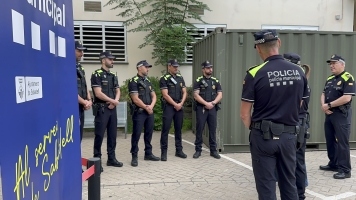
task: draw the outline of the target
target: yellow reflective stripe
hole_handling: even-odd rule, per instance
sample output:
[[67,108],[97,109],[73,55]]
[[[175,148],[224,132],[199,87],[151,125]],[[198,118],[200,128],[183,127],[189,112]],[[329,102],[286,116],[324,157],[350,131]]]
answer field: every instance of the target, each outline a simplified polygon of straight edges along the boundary
[[252,76],[253,77],[255,77],[256,73],[265,65],[270,61],[268,61],[264,63],[256,67],[255,67],[248,71]]
[[182,76],[180,74],[176,74],[176,76]]
[[81,67],[82,70],[84,70],[84,67]]
[[210,78],[214,80],[218,83],[219,81],[217,78],[213,77]]
[[201,78],[202,80],[203,76],[201,76],[197,78],[196,81],[199,82]]
[[346,82],[347,80],[348,82],[349,78],[353,78],[352,79],[354,82],[354,78],[350,73],[346,72],[341,76]]
[[327,80],[328,81],[334,78],[336,76],[333,75],[331,76],[329,76]]

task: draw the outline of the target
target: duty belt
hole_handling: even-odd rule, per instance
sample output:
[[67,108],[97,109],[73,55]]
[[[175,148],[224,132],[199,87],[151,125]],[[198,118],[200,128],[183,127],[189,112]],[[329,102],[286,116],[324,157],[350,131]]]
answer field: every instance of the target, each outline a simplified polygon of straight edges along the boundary
[[[284,125],[283,133],[284,132],[291,132],[295,133],[296,131],[296,126],[294,126]],[[252,122],[250,126],[252,128],[256,129],[261,130],[261,126],[262,122],[260,121],[256,122]]]

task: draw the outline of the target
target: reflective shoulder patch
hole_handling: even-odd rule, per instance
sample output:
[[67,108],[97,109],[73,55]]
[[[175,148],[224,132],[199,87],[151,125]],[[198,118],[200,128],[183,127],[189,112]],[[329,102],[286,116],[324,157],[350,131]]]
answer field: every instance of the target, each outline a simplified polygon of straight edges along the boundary
[[250,73],[252,77],[255,77],[256,73],[264,66],[270,61],[266,61],[266,62],[260,65],[252,67],[248,70],[248,73]]
[[346,81],[348,81],[351,77],[354,82],[354,78],[350,73],[346,72],[342,75],[342,78]]
[[327,80],[328,81],[334,78],[336,76],[332,75],[328,77]]
[[197,78],[196,81],[198,82],[204,77],[202,76],[201,76]]
[[116,73],[110,71],[110,73],[116,76]]
[[219,81],[217,78],[213,77],[210,78],[214,80],[218,83]]
[[175,75],[181,77],[181,74],[177,74]]

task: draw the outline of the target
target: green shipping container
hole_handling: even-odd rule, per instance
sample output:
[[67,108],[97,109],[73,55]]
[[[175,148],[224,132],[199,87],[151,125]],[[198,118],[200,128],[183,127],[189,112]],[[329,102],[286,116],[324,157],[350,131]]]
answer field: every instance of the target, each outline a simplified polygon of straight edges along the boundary
[[[241,100],[242,84],[248,68],[263,62],[260,58],[254,47],[254,39],[253,34],[258,30],[231,30],[223,28],[216,28],[214,32],[195,44],[193,47],[193,62],[192,73],[194,82],[197,77],[202,75],[201,67],[201,63],[207,60],[211,62],[214,66],[213,76],[217,77],[220,81],[223,89],[222,109],[218,112],[217,136],[218,150],[223,153],[234,152],[249,152],[249,130],[245,128],[240,117],[240,104]],[[346,70],[356,77],[356,56],[354,56],[356,49],[356,33],[339,32],[297,31],[278,31],[282,43],[279,53],[295,52],[302,56],[302,64],[309,64],[311,67],[311,75],[309,79],[309,84],[311,88],[311,97],[309,107],[309,111],[311,118],[311,126],[309,130],[311,136],[307,143],[307,149],[318,149],[322,150],[326,149],[324,133],[324,114],[321,110],[320,101],[320,96],[323,90],[326,79],[331,75],[330,69],[326,62],[333,54],[341,55],[346,61]],[[355,111],[353,114],[350,141],[350,148],[356,149],[356,120]],[[209,146],[207,126],[203,133],[204,143]],[[193,129],[195,132],[195,112],[193,112]],[[352,103],[352,108],[356,110],[356,99]]]

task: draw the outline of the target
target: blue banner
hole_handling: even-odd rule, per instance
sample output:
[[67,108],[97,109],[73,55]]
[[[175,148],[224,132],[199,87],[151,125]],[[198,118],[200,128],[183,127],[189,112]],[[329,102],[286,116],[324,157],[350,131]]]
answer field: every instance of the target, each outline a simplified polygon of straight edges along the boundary
[[0,7],[1,27],[0,39],[2,62],[0,76],[0,82],[2,94],[0,98],[1,113],[0,165],[1,169],[2,191],[4,200],[23,199],[80,200],[82,191],[80,143],[75,59],[72,0],[13,0],[4,1]]

